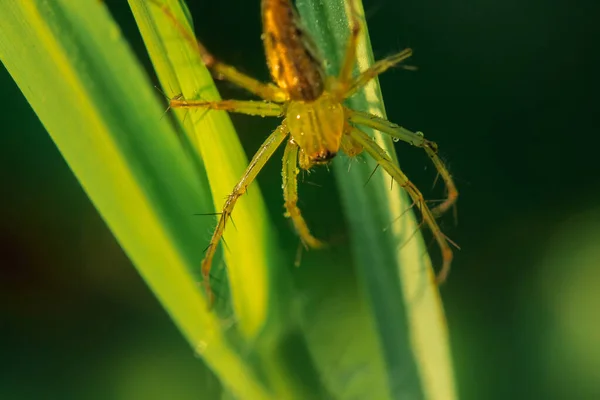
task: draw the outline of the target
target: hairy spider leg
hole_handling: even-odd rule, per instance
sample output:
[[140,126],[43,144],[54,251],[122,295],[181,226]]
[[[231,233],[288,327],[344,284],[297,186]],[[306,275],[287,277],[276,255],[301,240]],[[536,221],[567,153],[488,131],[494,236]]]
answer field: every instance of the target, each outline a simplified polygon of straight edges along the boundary
[[235,186],[224,205],[218,222],[205,254],[204,258],[201,265],[201,271],[203,276],[205,289],[210,304],[212,305],[214,298],[210,285],[209,277],[213,258],[216,252],[217,247],[223,236],[226,224],[228,219],[232,213],[238,198],[244,194],[249,186],[255,179],[266,163],[285,139],[289,132],[285,120],[265,141],[253,157],[238,183]]
[[433,163],[435,167],[445,184],[447,191],[447,198],[440,204],[431,210],[433,215],[437,217],[444,213],[457,202],[458,192],[451,175],[437,153],[438,148],[436,143],[425,139],[422,134],[413,132],[389,121],[374,115],[368,113],[352,110],[345,108],[347,118],[353,123],[372,128],[378,131],[391,136],[395,139],[403,141],[417,147],[423,148]]
[[346,90],[344,94],[344,99],[353,96],[357,91],[363,87],[370,81],[379,75],[385,72],[389,69],[401,63],[412,56],[412,49],[408,48],[398,53],[375,62],[371,67],[361,73],[346,85]]
[[[352,127],[347,121],[344,127],[344,134],[341,140],[341,148],[344,153],[348,156],[352,158],[360,154],[364,150],[362,146],[353,139],[349,134]],[[379,165],[376,166],[379,167]]]
[[271,83],[264,83],[241,72],[234,67],[224,63],[215,58],[201,42],[197,39],[186,25],[182,24],[170,8],[165,4],[158,0],[147,0],[152,4],[159,8],[165,17],[169,20],[172,25],[191,46],[196,49],[203,63],[213,74],[216,79],[222,80],[226,80],[238,86],[263,99],[276,102],[285,102],[288,98],[287,94],[277,86]]
[[299,172],[298,163],[298,155],[299,149],[298,145],[289,139],[284,151],[283,162],[283,192],[286,212],[285,216],[291,219],[295,228],[305,248],[319,248],[324,247],[324,243],[315,238],[311,233],[302,215],[300,210],[297,206],[298,198],[297,176]]
[[362,146],[367,153],[380,165],[388,172],[397,183],[405,189],[419,209],[423,219],[431,231],[440,248],[442,256],[442,268],[438,273],[436,279],[438,284],[444,282],[449,272],[453,254],[446,237],[441,231],[434,217],[426,204],[423,196],[420,192],[392,160],[383,148],[381,148],[368,134],[353,126],[349,132],[352,139]]
[[283,115],[284,111],[282,106],[276,103],[265,101],[252,101],[230,100],[213,101],[197,100],[184,100],[179,95],[170,100],[169,108],[199,109],[210,110],[218,110],[255,116],[267,117],[278,117]]
[[345,1],[348,6],[348,21],[350,28],[350,34],[344,57],[341,66],[334,91],[337,98],[341,100],[346,98],[346,92],[349,84],[352,80],[355,64],[356,66],[356,57],[360,34],[362,28],[354,0]]
[[335,96],[341,101],[354,95],[359,89],[365,86],[368,82],[389,69],[409,58],[412,54],[412,49],[408,48],[394,55],[385,58],[376,62],[368,69],[360,73],[357,77],[353,78],[353,74],[356,63],[357,48],[359,44],[359,40],[361,29],[361,20],[354,0],[350,0],[346,2],[349,8],[348,13],[350,31],[350,35],[348,39],[348,43],[338,76],[334,83],[333,90]]

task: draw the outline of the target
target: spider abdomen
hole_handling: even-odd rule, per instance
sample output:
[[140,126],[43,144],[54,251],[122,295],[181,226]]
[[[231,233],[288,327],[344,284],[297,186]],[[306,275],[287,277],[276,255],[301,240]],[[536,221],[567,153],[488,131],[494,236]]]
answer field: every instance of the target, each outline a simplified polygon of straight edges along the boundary
[[322,62],[318,56],[316,48],[310,36],[306,33],[301,25],[300,20],[290,0],[262,0],[263,38],[267,62],[272,77],[275,83],[288,94],[290,100],[313,101],[319,98],[325,89],[325,75]]

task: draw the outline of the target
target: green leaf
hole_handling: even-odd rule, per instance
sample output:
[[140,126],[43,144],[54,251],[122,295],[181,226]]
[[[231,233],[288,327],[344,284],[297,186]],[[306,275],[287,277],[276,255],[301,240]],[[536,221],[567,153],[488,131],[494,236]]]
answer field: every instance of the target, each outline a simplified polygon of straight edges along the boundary
[[[235,227],[225,231],[226,246],[234,251],[224,251],[233,306],[239,329],[248,340],[259,334],[270,316],[267,312],[275,312],[278,308],[274,306],[272,298],[276,295],[275,279],[283,279],[284,268],[280,268],[277,241],[271,231],[264,203],[257,185],[252,185],[248,193],[239,200],[232,215]],[[194,35],[180,0],[166,0],[159,2],[128,0],[160,81],[168,96],[182,95],[187,99],[202,98],[208,100],[221,100],[210,75],[203,64],[195,47],[185,39],[160,6],[166,7],[177,19],[177,23]],[[207,211],[220,211],[226,198],[237,183],[249,162],[226,112],[187,112],[179,111],[177,115],[186,135],[202,161],[206,170],[214,203]]]
[[[407,213],[387,230],[383,230],[412,205],[397,184],[390,190],[391,178],[381,170],[372,177],[367,190],[364,185],[376,166],[372,159],[363,164],[355,162],[349,172],[343,160],[335,160],[335,171],[351,229],[353,253],[377,326],[386,364],[391,398],[408,398],[449,399],[456,398],[445,319],[426,248],[420,235],[411,236],[418,229],[413,213]],[[348,29],[346,1],[297,0],[297,5],[304,20],[328,62],[330,75],[336,73],[344,54]],[[369,112],[386,117],[378,81],[372,81],[361,93],[347,102],[351,108]],[[358,67],[362,71],[374,62],[367,31],[363,31],[358,51]],[[395,158],[395,152],[391,138],[371,131],[377,142]],[[362,4],[359,0],[354,0],[358,11],[363,16]]]
[[95,0],[31,0],[0,3],[0,58],[19,86],[90,198],[121,245],[189,341],[230,391],[241,398],[270,398],[246,357],[242,357],[226,338],[222,322],[215,313],[210,312],[191,271],[197,268],[202,255],[202,244],[213,226],[212,221],[195,218],[192,214],[212,207],[207,183],[190,154],[185,152],[175,132],[166,119],[160,120],[163,111],[150,82],[144,75],[102,2]]

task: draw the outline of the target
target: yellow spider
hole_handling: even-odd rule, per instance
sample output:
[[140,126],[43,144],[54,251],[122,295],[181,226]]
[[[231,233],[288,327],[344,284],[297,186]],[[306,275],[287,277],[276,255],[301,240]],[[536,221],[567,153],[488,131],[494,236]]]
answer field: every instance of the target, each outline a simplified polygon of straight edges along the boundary
[[[201,268],[209,301],[213,300],[209,280],[212,261],[228,220],[239,197],[243,195],[278,147],[285,142],[283,161],[283,186],[286,214],[291,220],[304,246],[310,248],[320,248],[324,244],[312,235],[298,207],[297,176],[300,168],[306,170],[315,166],[327,164],[341,151],[352,157],[365,151],[405,189],[421,213],[423,221],[430,229],[441,250],[443,265],[437,276],[437,283],[443,282],[448,274],[453,255],[447,239],[434,219],[449,209],[457,201],[458,193],[450,174],[437,154],[437,145],[419,133],[415,133],[377,116],[345,107],[342,103],[377,76],[411,56],[412,50],[408,49],[379,61],[357,76],[353,76],[357,48],[361,24],[350,0],[350,24],[351,32],[339,76],[326,76],[323,63],[312,40],[302,27],[299,16],[290,0],[261,0],[264,48],[271,76],[275,83],[263,83],[218,60],[178,22],[173,13],[157,0],[148,0],[158,6],[188,42],[196,48],[203,62],[216,78],[229,81],[259,97],[262,101],[223,100],[219,101],[187,100],[179,96],[170,100],[170,107],[194,109],[217,110],[260,116],[283,117],[283,121],[267,139],[253,157],[240,180],[227,199],[204,257]],[[448,192],[447,198],[431,211],[422,195],[384,150],[368,135],[360,129],[361,125],[389,135],[393,138],[424,149],[444,181]]]

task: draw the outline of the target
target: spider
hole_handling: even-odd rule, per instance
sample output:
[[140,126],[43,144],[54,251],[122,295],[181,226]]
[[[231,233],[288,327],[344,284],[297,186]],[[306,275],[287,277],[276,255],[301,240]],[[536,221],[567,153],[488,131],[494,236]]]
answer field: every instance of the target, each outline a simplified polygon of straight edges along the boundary
[[[453,256],[449,241],[441,231],[435,219],[456,203],[458,193],[450,173],[438,156],[436,143],[425,139],[421,132],[415,133],[377,116],[343,106],[344,101],[355,94],[370,81],[390,68],[401,63],[412,55],[412,50],[408,49],[376,62],[368,69],[355,76],[354,71],[358,42],[362,27],[353,0],[349,1],[349,17],[350,33],[344,58],[338,76],[326,76],[323,62],[314,43],[302,26],[299,16],[291,0],[261,0],[261,8],[265,54],[273,83],[263,83],[218,60],[188,31],[180,24],[170,9],[158,0],[148,0],[161,8],[164,14],[178,30],[186,41],[196,48],[203,62],[216,78],[228,81],[259,97],[260,101],[231,100],[213,101],[184,99],[181,95],[170,99],[169,108],[219,110],[256,116],[283,117],[283,121],[267,138],[253,157],[242,176],[226,200],[201,265],[201,269],[207,294],[212,304],[213,299],[209,279],[213,258],[224,233],[227,222],[237,202],[278,148],[285,143],[283,159],[283,193],[286,217],[290,218],[305,248],[320,248],[325,244],[312,235],[298,207],[297,177],[299,169],[308,170],[316,166],[327,165],[341,151],[352,157],[366,151],[409,195],[420,212],[423,222],[431,231],[441,251],[442,265],[436,279],[438,285],[446,279]],[[360,126],[368,127],[423,149],[432,161],[447,188],[447,198],[432,210],[428,207],[422,194],[385,152]]]

